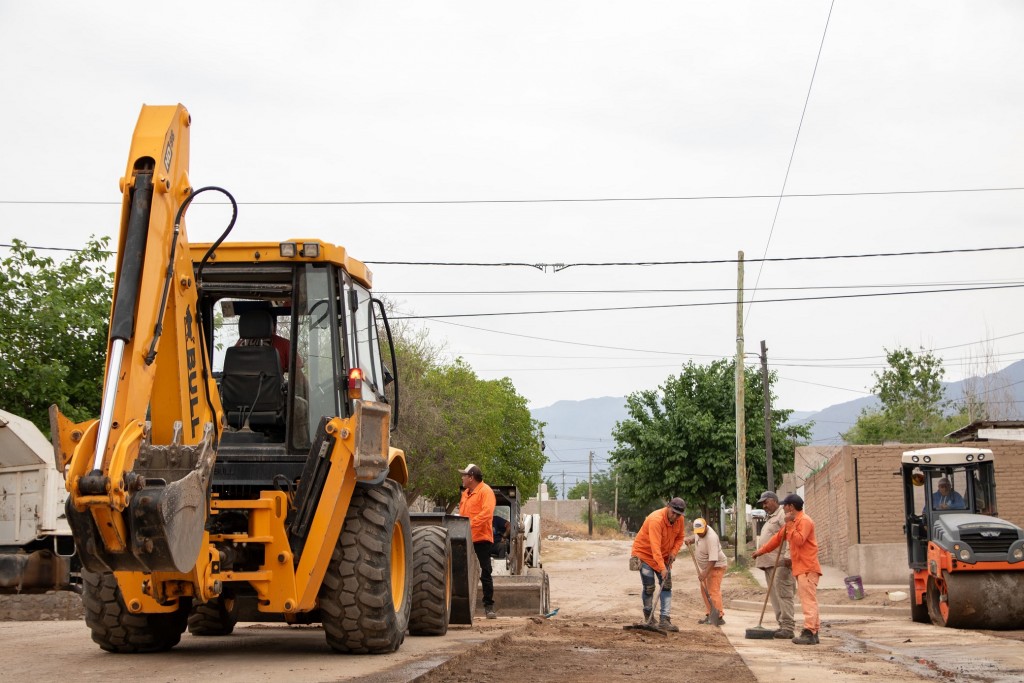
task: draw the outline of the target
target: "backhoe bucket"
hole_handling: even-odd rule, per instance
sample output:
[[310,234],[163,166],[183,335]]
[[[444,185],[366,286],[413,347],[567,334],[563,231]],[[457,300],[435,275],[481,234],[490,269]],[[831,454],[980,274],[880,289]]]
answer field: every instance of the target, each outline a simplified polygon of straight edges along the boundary
[[66,509],[83,565],[91,572],[128,571],[190,572],[195,565],[202,545],[209,505],[208,494],[215,458],[212,442],[213,426],[207,423],[203,438],[195,447],[180,444],[180,422],[175,429],[174,443],[165,446],[141,445],[133,474],[142,478],[143,486],[131,495],[128,507],[123,513],[130,543],[127,552],[113,553],[104,546],[93,516],[89,509],[78,513],[69,497]]

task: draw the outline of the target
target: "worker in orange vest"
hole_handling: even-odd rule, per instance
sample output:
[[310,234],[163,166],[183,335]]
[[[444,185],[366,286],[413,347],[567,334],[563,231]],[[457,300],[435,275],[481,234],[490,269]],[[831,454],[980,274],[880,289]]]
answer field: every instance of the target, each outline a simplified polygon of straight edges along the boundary
[[494,491],[483,480],[482,470],[474,463],[460,471],[462,478],[462,492],[459,507],[459,516],[470,517],[471,533],[474,550],[479,562],[481,572],[480,577],[483,590],[483,602],[486,618],[491,619],[497,618],[494,604],[491,556],[493,541],[493,519],[496,502]]

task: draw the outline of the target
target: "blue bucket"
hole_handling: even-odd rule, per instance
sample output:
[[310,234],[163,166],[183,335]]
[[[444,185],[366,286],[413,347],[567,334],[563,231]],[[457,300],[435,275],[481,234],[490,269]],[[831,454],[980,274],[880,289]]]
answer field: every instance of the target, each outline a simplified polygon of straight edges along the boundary
[[855,576],[851,576],[844,579],[846,586],[849,600],[858,600],[863,599],[864,594],[863,584],[860,575]]

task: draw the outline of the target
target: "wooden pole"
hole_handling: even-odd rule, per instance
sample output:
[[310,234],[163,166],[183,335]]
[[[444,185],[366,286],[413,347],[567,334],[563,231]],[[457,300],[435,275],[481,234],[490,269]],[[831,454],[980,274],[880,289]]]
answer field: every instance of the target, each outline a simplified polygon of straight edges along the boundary
[[743,316],[744,272],[744,252],[738,251],[737,311],[735,393],[736,437],[736,500],[734,508],[736,523],[736,561],[739,566],[746,566],[746,518],[745,513],[747,493],[746,485],[745,438],[745,378],[744,355]]
[[766,452],[766,476],[767,490],[775,491],[773,472],[773,458],[771,425],[772,421],[770,389],[766,342],[761,339],[761,369],[764,399],[765,446]]

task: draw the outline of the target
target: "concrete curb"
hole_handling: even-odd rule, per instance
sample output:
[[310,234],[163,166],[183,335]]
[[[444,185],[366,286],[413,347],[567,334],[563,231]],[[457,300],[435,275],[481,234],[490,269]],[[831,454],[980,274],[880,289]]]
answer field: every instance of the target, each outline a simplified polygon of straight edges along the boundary
[[[909,601],[906,606],[885,606],[846,604],[839,605],[827,604],[819,604],[819,614],[824,615],[853,615],[876,616],[910,617]],[[760,601],[736,600],[730,600],[725,603],[728,608],[743,611],[749,611],[760,612],[764,603]],[[797,601],[795,605],[795,614],[800,615],[800,605]]]

